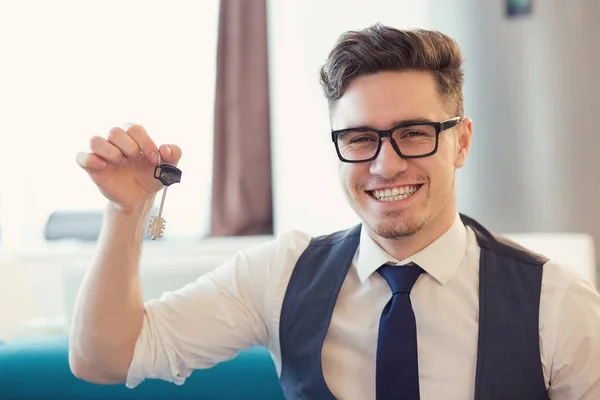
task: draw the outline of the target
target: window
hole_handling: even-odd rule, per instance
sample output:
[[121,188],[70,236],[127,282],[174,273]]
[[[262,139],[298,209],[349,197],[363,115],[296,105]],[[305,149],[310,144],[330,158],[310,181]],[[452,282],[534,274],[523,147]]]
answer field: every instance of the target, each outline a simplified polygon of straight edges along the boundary
[[43,235],[44,224],[51,213],[57,210],[91,210],[104,208],[106,200],[75,162],[76,152],[89,149],[89,139],[96,134],[105,136],[111,127],[133,122],[142,124],[157,143],[176,143],[182,147],[184,154],[180,166],[183,172],[182,183],[170,188],[163,215],[168,222],[165,239],[199,237],[209,230],[213,111],[218,18],[218,0],[168,2],[140,0],[83,2],[75,0],[25,1],[0,3],[0,50],[3,60],[0,66],[0,137],[4,175],[0,193],[0,248],[6,252],[22,252],[45,246]]

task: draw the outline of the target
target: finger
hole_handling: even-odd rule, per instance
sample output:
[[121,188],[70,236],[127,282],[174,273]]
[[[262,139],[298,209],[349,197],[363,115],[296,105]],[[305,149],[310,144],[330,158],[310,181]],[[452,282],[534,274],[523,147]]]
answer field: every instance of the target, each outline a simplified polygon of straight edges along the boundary
[[91,151],[101,158],[108,162],[119,164],[126,160],[124,155],[121,150],[107,140],[99,136],[93,136],[90,140],[90,147]]
[[132,139],[137,143],[142,152],[148,159],[154,163],[158,163],[158,147],[154,142],[148,135],[146,131],[142,126],[136,124],[132,124],[127,127],[127,132]]
[[79,152],[76,156],[76,163],[82,168],[86,170],[100,170],[107,166],[107,162],[97,155],[93,153]]
[[107,140],[114,145],[127,157],[133,158],[137,156],[141,150],[137,142],[126,132],[122,128],[115,127],[110,130],[108,135]]
[[168,164],[176,166],[178,163],[182,155],[182,151],[180,147],[176,145],[172,144],[162,144],[160,148],[161,161]]

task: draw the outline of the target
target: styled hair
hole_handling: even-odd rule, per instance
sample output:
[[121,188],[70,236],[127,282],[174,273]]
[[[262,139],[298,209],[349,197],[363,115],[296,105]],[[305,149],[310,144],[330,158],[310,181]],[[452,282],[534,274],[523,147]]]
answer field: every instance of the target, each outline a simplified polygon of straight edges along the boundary
[[457,43],[449,37],[439,32],[420,29],[410,30],[400,30],[380,24],[376,24],[360,31],[349,31],[341,35],[320,72],[321,83],[331,111],[354,78],[386,71],[424,71],[432,74],[438,85],[438,91],[447,104],[454,107],[453,112],[462,117],[464,111],[462,89],[463,84],[462,55]]

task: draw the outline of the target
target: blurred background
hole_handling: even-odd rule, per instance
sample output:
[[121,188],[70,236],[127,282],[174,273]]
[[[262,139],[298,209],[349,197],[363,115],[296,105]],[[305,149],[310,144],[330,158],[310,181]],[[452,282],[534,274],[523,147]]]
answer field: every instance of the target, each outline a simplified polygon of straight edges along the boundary
[[189,282],[240,250],[292,228],[318,235],[345,228],[359,222],[344,199],[337,180],[337,159],[330,139],[327,106],[318,81],[318,71],[340,33],[379,22],[401,28],[438,29],[457,40],[465,58],[465,112],[475,123],[470,159],[457,176],[459,210],[475,218],[496,232],[504,233],[567,263],[596,285],[597,265],[595,255],[600,238],[599,134],[598,129],[600,50],[600,2],[593,0],[491,0],[334,0],[160,1],[0,0],[0,146],[4,171],[14,173],[0,185],[0,338],[35,332],[65,332],[76,292],[86,268],[91,264],[105,200],[75,162],[76,152],[88,149],[89,138],[131,121],[142,124],[157,143],[175,143],[182,147],[182,182],[170,188],[163,215],[169,224],[161,241],[145,241],[141,271],[146,299]]

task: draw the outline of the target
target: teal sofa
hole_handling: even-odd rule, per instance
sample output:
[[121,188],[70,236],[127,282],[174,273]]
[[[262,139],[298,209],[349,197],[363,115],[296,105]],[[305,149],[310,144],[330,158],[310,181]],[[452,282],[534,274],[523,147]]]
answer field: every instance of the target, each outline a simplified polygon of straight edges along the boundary
[[0,400],[23,399],[101,399],[105,400],[118,399],[206,399],[233,400],[252,399],[269,400],[284,399],[273,362],[267,350],[263,348],[254,348],[242,352],[234,359],[205,370],[196,370],[183,386],[156,380],[147,380],[134,389],[129,389],[122,385],[97,385],[80,380],[71,373],[68,363],[68,338],[64,336],[38,336],[11,340],[0,344]]

